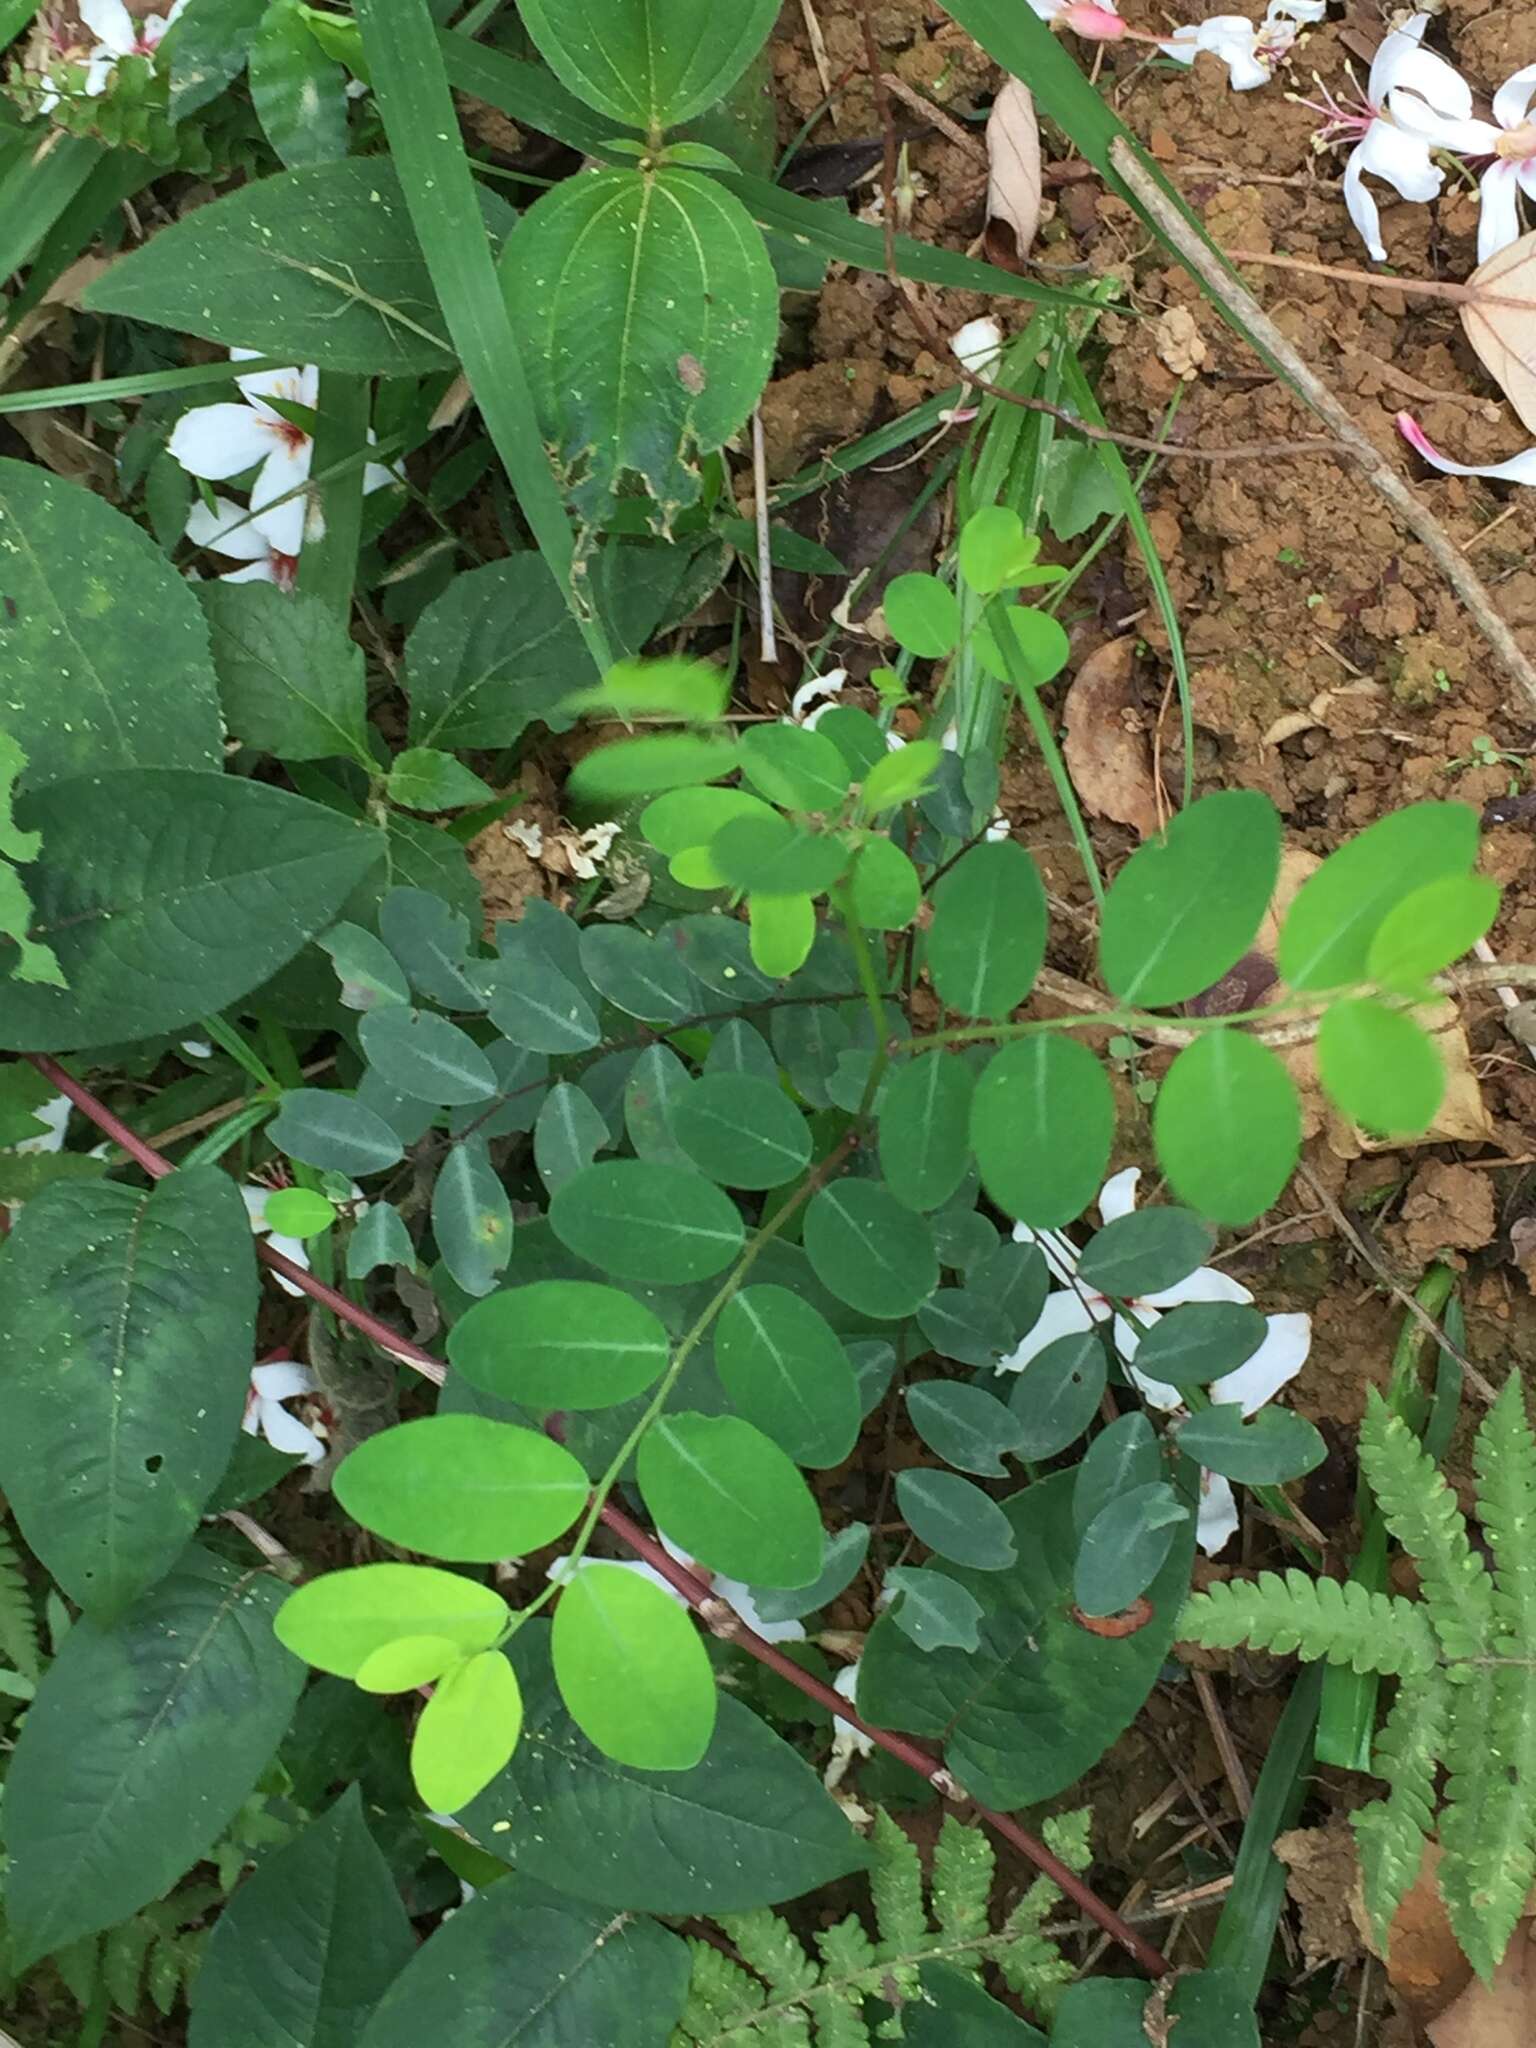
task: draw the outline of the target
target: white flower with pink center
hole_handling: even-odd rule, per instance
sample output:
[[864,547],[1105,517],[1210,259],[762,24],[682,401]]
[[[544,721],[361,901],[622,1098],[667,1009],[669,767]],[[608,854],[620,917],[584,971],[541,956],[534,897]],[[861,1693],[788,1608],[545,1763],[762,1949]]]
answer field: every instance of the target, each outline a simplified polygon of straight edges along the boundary
[[275,1360],[253,1366],[242,1427],[246,1434],[261,1436],[278,1451],[302,1457],[306,1464],[320,1464],[327,1454],[327,1446],[320,1435],[287,1409],[283,1403],[316,1393],[316,1383],[309,1369],[297,1361]]
[[1408,101],[1397,118],[1433,147],[1441,147],[1466,156],[1488,160],[1480,178],[1479,264],[1520,237],[1519,192],[1536,199],[1536,122],[1531,117],[1531,103],[1536,94],[1536,63],[1515,72],[1493,95],[1491,122],[1454,113],[1440,114],[1431,107]]
[[1231,87],[1241,92],[1267,85],[1278,65],[1289,58],[1303,25],[1318,22],[1326,12],[1326,0],[1273,0],[1264,18],[1257,24],[1244,15],[1217,15],[1197,24],[1185,24],[1159,45],[1164,56],[1190,66],[1201,51],[1216,56],[1227,66]]

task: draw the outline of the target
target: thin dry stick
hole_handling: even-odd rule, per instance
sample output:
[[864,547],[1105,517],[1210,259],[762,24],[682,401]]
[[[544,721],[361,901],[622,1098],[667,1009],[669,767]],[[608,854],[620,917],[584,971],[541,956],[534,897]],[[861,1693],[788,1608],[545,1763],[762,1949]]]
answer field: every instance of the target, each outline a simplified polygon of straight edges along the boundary
[[[1225,251],[1231,261],[1321,276],[1382,291],[1436,299],[1452,305],[1497,305],[1519,310],[1536,311],[1536,301],[1501,293],[1488,288],[1442,280],[1406,279],[1272,253],[1233,249]],[[1111,146],[1118,151],[1118,140]]]
[[1251,1811],[1253,1793],[1208,1672],[1194,1668],[1192,1675],[1197,1695],[1209,1726],[1220,1761],[1240,1817],[1246,1821]]
[[1395,512],[1401,524],[1421,542],[1529,703],[1536,709],[1536,671],[1493,604],[1491,593],[1446,530],[1358,426],[1342,404],[1265,313],[1252,294],[1228,269],[1142,166],[1125,138],[1115,137],[1109,148],[1115,171],[1212,296],[1262,352],[1280,366],[1298,394],[1357,459],[1367,481]]
[[[924,1777],[946,1800],[968,1801],[968,1796],[941,1763],[909,1738],[866,1722],[849,1702],[757,1634],[702,1579],[672,1557],[656,1540],[609,1500],[600,1511],[603,1523],[682,1595],[713,1633],[738,1645],[804,1695],[862,1730],[878,1747]],[[1152,1977],[1167,1974],[1168,1959],[1144,1939],[1039,1840],[1006,1815],[969,1801],[982,1820],[1025,1856]],[[443,1362],[259,1239],[255,1247],[258,1260],[439,1387],[447,1379]],[[178,1170],[55,1061],[43,1054],[26,1055],[33,1065],[157,1181]]]
[[969,133],[941,109],[893,72],[887,71],[881,74],[882,83],[887,91],[895,96],[962,150],[983,162],[987,160],[986,149],[976,136]]
[[760,621],[760,652],[764,664],[776,664],[778,657],[775,622],[772,570],[771,534],[769,518],[765,445],[761,409],[757,407],[752,414],[752,436]]
[[838,129],[839,123],[824,37],[812,0],[801,0],[801,8],[812,58],[822,90],[823,99],[828,103],[828,111],[834,131]]

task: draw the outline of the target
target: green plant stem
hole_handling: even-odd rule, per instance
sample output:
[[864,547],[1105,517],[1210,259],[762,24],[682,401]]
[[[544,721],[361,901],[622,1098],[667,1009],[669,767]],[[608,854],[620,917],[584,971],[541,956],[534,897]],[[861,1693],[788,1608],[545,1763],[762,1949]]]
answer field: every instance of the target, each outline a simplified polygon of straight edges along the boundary
[[223,1121],[187,1152],[180,1165],[188,1167],[214,1164],[271,1116],[276,1108],[275,1100],[259,1099],[247,1103]]
[[857,1121],[861,1126],[869,1115],[890,1059],[890,1047],[886,1023],[884,995],[880,987],[870,943],[857,915],[850,888],[844,883],[833,890],[832,899],[839,912],[873,1028],[874,1052],[857,1114]]

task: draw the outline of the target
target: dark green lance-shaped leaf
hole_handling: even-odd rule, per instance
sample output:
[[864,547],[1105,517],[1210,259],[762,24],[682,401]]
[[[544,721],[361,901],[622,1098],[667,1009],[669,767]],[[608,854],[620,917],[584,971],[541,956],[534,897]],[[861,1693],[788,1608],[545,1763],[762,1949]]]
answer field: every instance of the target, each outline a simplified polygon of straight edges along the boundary
[[1209,1032],[1184,1049],[1165,1075],[1154,1106],[1153,1129],[1158,1159],[1177,1194],[1203,1215],[1226,1224],[1249,1224],[1278,1199],[1300,1155],[1301,1119],[1295,1084],[1275,1052],[1236,1028]]
[[1497,916],[1501,897],[1499,886],[1484,875],[1444,875],[1400,901],[1385,917],[1373,937],[1367,957],[1367,971],[1372,979],[1389,987],[1411,989],[1460,958],[1482,937]]
[[1040,1034],[1006,1045],[992,1058],[976,1087],[972,1103],[971,1142],[987,1193],[1008,1213],[1037,1228],[1058,1227],[1081,1215],[1103,1181],[1114,1133],[1115,1104],[1108,1078],[1095,1056],[1082,1044],[1058,1034]]
[[409,1004],[410,990],[404,975],[392,953],[373,933],[353,923],[345,922],[335,925],[316,942],[331,959],[341,984],[339,995],[344,1007],[362,1012],[383,1004]]
[[1000,1358],[1015,1349],[1021,1321],[1011,1319],[993,1296],[980,1287],[938,1289],[916,1312],[922,1334],[940,1355],[953,1361],[989,1370],[996,1367]]
[[[188,214],[108,269],[86,294],[90,310],[142,321],[346,373],[398,375],[451,369],[454,359],[427,267],[417,244],[395,171],[387,158],[372,157],[296,169],[250,184]],[[493,200],[487,216],[503,224],[510,217],[503,201]]]
[[383,1171],[403,1157],[404,1147],[398,1135],[384,1118],[355,1097],[337,1091],[300,1089],[285,1092],[278,1114],[267,1133],[276,1149],[305,1164],[354,1177]]
[[1075,1470],[1072,1503],[1073,1521],[1079,1540],[1099,1513],[1122,1494],[1157,1481],[1162,1476],[1163,1468],[1157,1438],[1145,1413],[1137,1409],[1116,1419],[1100,1432]]
[[924,1651],[948,1647],[971,1652],[978,1648],[982,1608],[970,1592],[940,1571],[922,1567],[897,1567],[886,1573],[886,1587],[901,1596],[891,1609],[892,1620],[916,1646]]
[[1258,791],[1233,790],[1205,796],[1173,818],[1163,836],[1139,848],[1116,877],[1101,913],[1100,962],[1106,986],[1126,1003],[1158,1008],[1194,997],[1217,982],[1252,944],[1271,896],[1278,870],[1281,826],[1272,802]]
[[811,1155],[811,1135],[806,1120],[776,1081],[743,1074],[704,1075],[681,1096],[673,1113],[672,1130],[678,1145],[707,1176],[723,1185],[749,1189],[773,1189],[789,1183],[807,1166]]
[[12,1752],[6,1786],[7,1910],[14,1966],[20,1968],[103,1927],[116,1925],[162,1894],[213,1845],[272,1757],[304,1682],[303,1666],[276,1641],[272,1626],[284,1593],[265,1572],[243,1573],[195,1548],[110,1629],[84,1617],[71,1628],[40,1686]]
[[453,1653],[468,1656],[492,1645],[503,1632],[509,1615],[506,1604],[494,1590],[468,1577],[428,1566],[381,1563],[334,1572],[310,1581],[289,1598],[276,1621],[278,1637],[294,1654],[320,1669],[344,1678],[356,1678],[380,1652],[403,1641],[438,1639]]
[[615,1564],[588,1562],[576,1570],[557,1605],[549,1644],[554,1674],[570,1717],[597,1748],[617,1762],[650,1771],[685,1771],[696,1765],[707,1750],[714,1730],[717,1701],[713,1672],[701,1638],[688,1613],[665,1590]]
[[1146,1377],[1179,1387],[1207,1384],[1237,1369],[1260,1347],[1269,1332],[1266,1317],[1253,1307],[1231,1302],[1187,1303],[1169,1310],[1143,1334],[1136,1353],[1136,1369]]
[[675,1025],[706,1007],[701,989],[674,947],[663,939],[652,938],[632,927],[595,924],[584,928],[580,936],[580,958],[583,971],[597,991],[625,1013],[650,1024]]
[[807,1586],[796,1589],[753,1588],[754,1604],[762,1620],[772,1622],[799,1619],[828,1605],[852,1584],[868,1552],[870,1533],[867,1524],[853,1523],[831,1536],[825,1537],[821,1573]]
[[[921,1998],[903,2002],[902,2023],[909,2048],[951,2048],[956,2041],[963,2041],[966,2048],[1047,2048],[1046,2037],[996,2000],[978,1979],[967,1974],[963,1968],[942,1963],[929,1963],[920,1967]],[[1105,2043],[1096,2043],[1093,2048],[1107,2048]]]
[[1082,1282],[1094,1292],[1124,1300],[1158,1293],[1189,1277],[1204,1261],[1214,1245],[1213,1233],[1191,1211],[1168,1207],[1149,1207],[1112,1220],[1096,1233],[1083,1252],[1077,1269]]
[[5,675],[5,728],[28,758],[21,786],[34,789],[95,770],[152,767],[217,769],[221,762],[222,721],[207,634],[194,593],[144,531],[101,497],[31,464],[0,460],[0,560],[5,564],[0,649]]
[[766,1283],[744,1289],[724,1307],[715,1329],[715,1367],[738,1412],[773,1438],[799,1463],[823,1469],[840,1463],[854,1447],[862,1416],[857,1381],[840,1340],[816,1309],[787,1288]]
[[821,1572],[822,1534],[818,1508],[794,1462],[767,1435],[738,1417],[683,1413],[663,1415],[647,1432],[638,1450],[636,1471],[641,1494],[656,1523],[676,1545],[713,1571],[753,1584],[790,1587],[806,1586]]
[[203,1167],[185,1170],[146,1190],[113,1184],[56,1184],[22,1207],[0,1265],[0,1400],[7,1420],[0,1436],[0,1483],[28,1543],[64,1592],[91,1613],[109,1619],[168,1570],[186,1545],[229,1460],[244,1408],[254,1330],[256,1279],[249,1220],[234,1184],[221,1170]]
[[398,1004],[372,1008],[363,1018],[358,1032],[362,1051],[383,1084],[397,1094],[437,1105],[457,1106],[483,1102],[496,1092],[496,1077],[486,1054],[465,1031],[437,1014]]
[[[528,209],[509,241],[501,264],[508,312],[517,333],[536,405],[578,514],[589,523],[599,520],[626,479],[637,478],[655,502],[658,524],[699,496],[695,452],[716,449],[741,425],[765,384],[778,337],[778,289],[760,232],[738,200],[698,170],[599,170],[566,180]],[[611,289],[616,274],[628,280],[623,293]]]
[[912,1468],[897,1475],[896,1501],[913,1534],[940,1557],[981,1570],[1005,1568],[1015,1560],[1015,1546],[1005,1513],[986,1493],[958,1474],[927,1468]]
[[1025,1434],[1016,1416],[1001,1400],[984,1389],[955,1381],[927,1380],[909,1386],[905,1396],[912,1423],[922,1440],[949,1464],[967,1472],[990,1477],[1005,1476],[1002,1453],[1021,1450]]
[[483,993],[492,1023],[514,1044],[530,1051],[561,1055],[587,1050],[600,1042],[601,1032],[594,1009],[574,983],[553,967],[526,935],[519,932],[506,938],[499,960],[477,964],[473,971],[474,983]]
[[510,1258],[513,1240],[513,1217],[509,1199],[493,1166],[484,1138],[466,1138],[455,1144],[442,1162],[433,1190],[431,1216],[433,1234],[449,1274],[466,1293],[477,1296],[489,1293]]
[[453,1562],[493,1562],[540,1548],[565,1532],[583,1509],[588,1492],[586,1473],[569,1451],[541,1432],[467,1414],[443,1414],[402,1423],[369,1437],[342,1460],[332,1482],[337,1499],[357,1523],[400,1548]]
[[1389,814],[1336,850],[1298,891],[1282,925],[1277,963],[1284,982],[1299,990],[1325,989],[1367,979],[1372,945],[1389,914],[1415,892],[1446,876],[1466,874],[1478,856],[1478,815],[1468,804],[1425,801]]
[[248,78],[252,101],[263,131],[279,158],[289,168],[337,161],[347,155],[347,103],[344,91],[346,73],[326,56],[307,24],[301,0],[273,0],[250,47]]
[[[275,974],[324,926],[383,853],[383,835],[322,806],[273,787],[218,773],[132,768],[54,786],[23,801],[20,823],[43,834],[43,853],[26,871],[34,909],[31,937],[52,947],[68,984],[64,989],[0,981],[0,1041],[13,1050],[58,1050],[112,1043],[178,1029],[231,1003]],[[0,942],[0,972],[9,949]]]
[[523,1874],[610,1908],[677,1914],[738,1912],[800,1894],[868,1862],[868,1851],[805,1762],[751,1710],[727,1693],[719,1695],[716,1727],[702,1758],[688,1770],[657,1772],[617,1765],[591,1744],[570,1718],[553,1681],[546,1624],[537,1620],[521,1628],[508,1647],[523,1687],[526,1714],[522,1741],[509,1767],[459,1818],[492,1853],[514,1860]]
[[1144,1628],[1120,1640],[1095,1637],[1072,1620],[1072,1574],[1078,1545],[1071,1514],[1072,1474],[1042,1480],[1015,1494],[1003,1506],[1019,1553],[1015,1565],[999,1573],[945,1567],[982,1607],[979,1649],[919,1651],[889,1616],[879,1618],[870,1634],[860,1671],[860,1706],[872,1721],[945,1741],[946,1762],[971,1794],[1003,1809],[1047,1799],[1079,1779],[1126,1728],[1154,1685],[1172,1643],[1176,1618],[1187,1588],[1194,1528],[1182,1531],[1149,1594],[1153,1612]]
[[648,1918],[618,1919],[605,1909],[578,1904],[515,1873],[488,1887],[442,1923],[383,1997],[356,2048],[416,2048],[442,2031],[445,2013],[451,2013],[454,2048],[576,2048],[576,2044],[623,2043],[625,2048],[665,2048],[687,1992],[691,1960],[685,1943]]
[[547,1192],[552,1196],[563,1184],[592,1163],[598,1152],[610,1142],[606,1122],[587,1094],[574,1084],[562,1081],[551,1088],[539,1110],[534,1127],[534,1163]]
[[456,809],[493,800],[497,792],[449,753],[431,747],[419,746],[405,749],[394,760],[385,786],[389,800],[406,808],[428,813]]
[[927,963],[936,993],[946,1005],[968,1016],[1004,1017],[1029,994],[1043,961],[1049,916],[1044,889],[1032,857],[1012,840],[973,847],[937,885],[933,893],[934,917],[927,938]]
[[974,1084],[970,1068],[949,1051],[935,1050],[898,1068],[882,1099],[879,1127],[879,1162],[888,1187],[900,1202],[917,1212],[935,1209],[948,1200],[963,1180],[970,1162],[969,1116]]
[[1102,1340],[1092,1330],[1064,1335],[1045,1346],[1020,1369],[1009,1390],[1009,1404],[1023,1431],[1019,1455],[1034,1462],[1055,1455],[1080,1438],[1097,1411],[1107,1384],[1107,1365]]
[[1190,1520],[1190,1512],[1166,1482],[1158,1481],[1124,1493],[1101,1509],[1084,1531],[1074,1573],[1076,1605],[1089,1616],[1109,1616],[1125,1612],[1158,1575],[1172,1547],[1178,1528]]
[[555,579],[537,550],[528,550],[456,576],[422,614],[406,642],[406,690],[410,703],[410,736],[413,743],[441,748],[499,747],[513,744],[532,721],[555,718],[561,728],[569,719],[556,717],[557,707],[588,663],[580,635]]
[[191,0],[172,25],[174,32],[163,39],[162,56],[170,61],[169,115],[177,123],[212,100],[244,67],[250,45],[266,11],[267,0]]
[[1270,1405],[1245,1421],[1237,1403],[1225,1403],[1208,1408],[1179,1426],[1179,1448],[1211,1470],[1247,1485],[1278,1484],[1303,1476],[1321,1464],[1327,1455],[1327,1444],[1313,1424],[1291,1410]]
[[563,1184],[552,1198],[548,1218],[557,1238],[580,1257],[617,1278],[675,1284],[708,1278],[721,1271],[740,1252],[745,1236],[741,1215],[729,1198],[699,1175],[651,1161],[599,1161]]
[[666,1366],[670,1346],[665,1327],[645,1305],[619,1290],[583,1280],[547,1280],[500,1291],[471,1307],[454,1325],[448,1340],[448,1356],[455,1370],[486,1392],[539,1409],[596,1409],[632,1399],[654,1383]]
[[772,0],[755,0],[727,17],[692,0],[612,0],[599,21],[580,0],[528,0],[523,21],[537,48],[561,82],[587,104],[627,126],[648,133],[677,125],[722,100],[764,42],[777,12]]
[[469,921],[436,894],[422,887],[395,887],[385,894],[379,906],[379,927],[382,940],[405,971],[415,990],[448,1008],[473,1011],[484,1009],[486,1003],[465,975],[469,941]]
[[1369,997],[1336,1001],[1325,1013],[1318,1031],[1318,1067],[1325,1088],[1347,1115],[1371,1132],[1414,1136],[1428,1129],[1445,1092],[1445,1068],[1434,1042],[1410,1015]]
[[865,1315],[882,1320],[897,1320],[913,1313],[937,1287],[939,1271],[930,1228],[924,1220],[902,1205],[887,1188],[870,1181],[845,1178],[819,1191],[805,1211],[803,1242],[817,1278],[839,1299]]
[[841,809],[849,793],[850,775],[846,761],[834,743],[822,733],[788,725],[775,724],[749,728],[741,740],[741,762],[745,779],[768,801],[794,812],[827,812]]
[[390,1870],[364,1821],[360,1792],[355,1785],[323,1816],[310,1822],[295,1839],[266,1857],[219,1914],[191,1992],[188,2048],[223,2048],[238,2040],[244,2048],[352,2048],[379,1998],[415,1953],[416,1941]]

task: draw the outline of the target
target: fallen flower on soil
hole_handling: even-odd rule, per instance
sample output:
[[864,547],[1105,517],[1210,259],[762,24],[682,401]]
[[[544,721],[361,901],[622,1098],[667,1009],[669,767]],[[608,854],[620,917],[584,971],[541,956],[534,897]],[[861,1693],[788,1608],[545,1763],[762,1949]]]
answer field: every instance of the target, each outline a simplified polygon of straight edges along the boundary
[[1326,0],[1273,0],[1262,22],[1255,23],[1243,15],[1215,15],[1197,24],[1184,24],[1159,46],[1164,56],[1190,66],[1201,51],[1215,55],[1227,66],[1231,88],[1241,92],[1268,84],[1277,65],[1289,57],[1303,26],[1321,20],[1326,10]]
[[1518,193],[1536,198],[1536,122],[1530,118],[1531,100],[1536,94],[1536,67],[1533,63],[1514,73],[1495,93],[1492,104],[1493,121],[1437,114],[1408,97],[1396,111],[1399,122],[1425,137],[1432,145],[1489,161],[1480,178],[1481,207],[1479,223],[1478,258],[1480,264],[1520,237]]
[[1411,414],[1406,412],[1397,413],[1395,422],[1405,441],[1430,465],[1445,474],[1464,477],[1476,477],[1536,486],[1536,445],[1517,455],[1495,464],[1469,465],[1459,463],[1443,455],[1430,441]]

